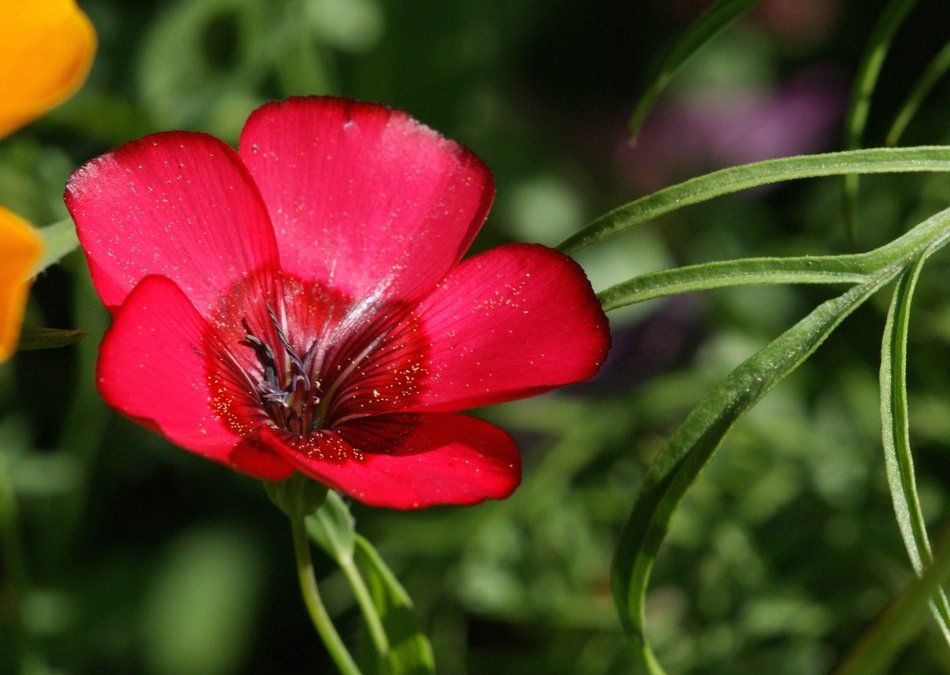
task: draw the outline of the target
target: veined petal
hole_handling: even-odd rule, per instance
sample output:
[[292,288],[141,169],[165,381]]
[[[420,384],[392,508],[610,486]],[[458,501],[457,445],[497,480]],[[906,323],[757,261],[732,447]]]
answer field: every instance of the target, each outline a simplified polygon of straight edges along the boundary
[[238,150],[257,183],[272,217],[284,270],[378,305],[385,301],[413,299],[436,283],[461,258],[485,219],[495,191],[488,168],[472,153],[399,111],[377,105],[332,98],[311,97],[269,104],[255,111],[246,122]]
[[293,473],[293,468],[275,453],[249,445],[221,421],[214,411],[207,373],[206,336],[207,324],[179,288],[165,277],[149,276],[137,286],[117,314],[112,326],[103,338],[98,362],[97,383],[102,396],[111,406],[147,427],[154,429],[181,447],[245,473],[271,480],[285,478]]
[[170,132],[152,135],[127,144],[80,167],[67,183],[66,204],[75,221],[80,242],[86,255],[94,283],[104,303],[114,312],[140,280],[149,275],[162,275],[176,282],[203,316],[220,301],[222,293],[234,282],[261,268],[277,266],[277,249],[268,215],[256,188],[237,154],[224,143],[206,134]]
[[609,344],[608,322],[582,270],[571,258],[540,245],[515,244],[498,247],[464,261],[415,310],[421,332],[428,337],[427,373],[415,383],[420,392],[410,409],[459,410],[524,397],[592,377],[604,361]]
[[0,62],[0,137],[7,134],[48,110],[69,96],[82,84],[89,70],[96,47],[96,35],[92,25],[73,0],[44,0],[40,1],[0,0],[0,42],[4,55]]
[[412,509],[440,505],[469,505],[488,499],[500,499],[508,496],[520,483],[520,457],[514,442],[505,432],[482,420],[457,414],[417,415],[400,415],[396,414],[363,420],[302,438],[296,438],[266,427],[261,430],[261,442],[279,452],[301,472],[367,504],[400,509]]
[[42,241],[27,222],[7,209],[0,207],[0,362],[7,360],[12,354],[17,345],[29,288],[28,278],[42,251]]

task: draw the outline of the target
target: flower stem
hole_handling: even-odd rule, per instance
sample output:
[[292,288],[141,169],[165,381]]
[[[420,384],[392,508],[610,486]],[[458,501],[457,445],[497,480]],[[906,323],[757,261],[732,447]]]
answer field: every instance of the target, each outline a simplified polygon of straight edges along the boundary
[[305,604],[315,627],[340,672],[344,675],[362,675],[360,671],[336,630],[322,602],[315,575],[303,517],[291,518],[291,520],[298,576]]

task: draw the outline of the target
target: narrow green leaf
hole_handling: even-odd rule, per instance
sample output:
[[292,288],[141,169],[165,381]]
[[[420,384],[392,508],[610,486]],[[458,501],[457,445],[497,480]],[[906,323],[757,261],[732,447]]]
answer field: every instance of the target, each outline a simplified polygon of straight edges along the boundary
[[886,137],[885,144],[891,146],[896,145],[909,123],[920,107],[927,96],[936,84],[946,73],[950,65],[950,42],[949,40],[928,65],[912,89],[897,115]]
[[76,249],[79,245],[74,224],[72,220],[68,218],[38,229],[37,232],[43,240],[44,246],[43,254],[33,271],[35,275],[61,259],[66,255]]
[[634,140],[656,99],[676,73],[707,43],[762,0],[719,0],[696,19],[671,47],[650,78],[650,83],[638,102],[628,124],[629,137]]
[[666,534],[670,519],[686,491],[712,457],[733,424],[774,386],[797,367],[822,343],[841,321],[879,289],[899,274],[902,268],[896,265],[882,269],[843,294],[820,305],[809,315],[739,366],[708,394],[701,401],[674,432],[650,468],[630,516],[623,529],[614,559],[612,582],[614,597],[622,624],[637,654],[652,673],[663,673],[646,639],[644,606],[649,576],[656,554]]
[[417,618],[410,598],[404,589],[368,540],[357,534],[356,539],[356,559],[366,577],[372,599],[389,639],[390,648],[384,664],[379,675],[428,675],[435,672],[434,658],[431,646]]
[[24,351],[58,348],[73,344],[86,337],[86,333],[77,329],[61,329],[23,325],[17,350]]
[[[882,357],[880,374],[882,431],[886,471],[898,525],[914,571],[920,576],[933,559],[923,515],[916,489],[913,460],[910,442],[906,384],[907,339],[913,293],[921,270],[930,250],[921,254],[913,267],[902,274],[896,286],[886,322],[882,345]],[[933,612],[946,640],[950,643],[950,604],[943,589],[935,591],[932,603]]]
[[834,671],[835,675],[874,675],[892,672],[890,668],[899,651],[918,630],[928,603],[950,575],[950,528],[944,527],[940,539],[940,543],[932,564],[927,566],[921,576],[913,581],[888,607],[865,634],[843,663]]
[[[860,147],[869,112],[871,98],[884,62],[894,36],[905,18],[918,0],[891,0],[880,16],[873,30],[861,60],[852,90],[845,122],[845,150],[852,150]],[[857,174],[847,174],[844,179],[844,191],[846,223],[851,241],[857,240],[856,211],[859,182]]]
[[856,149],[860,147],[869,112],[871,98],[884,62],[894,36],[917,0],[892,0],[880,15],[872,32],[861,60],[852,90],[848,111],[846,117],[846,149]]
[[720,196],[763,185],[789,180],[855,173],[941,172],[950,171],[950,146],[923,146],[903,148],[878,148],[774,159],[722,169],[660,190],[617,208],[598,218],[557,246],[563,252],[571,254],[661,215]]
[[605,311],[647,300],[685,292],[741,285],[789,283],[862,283],[873,272],[893,264],[908,265],[926,250],[941,248],[950,238],[950,208],[930,217],[888,244],[866,253],[835,256],[812,256],[781,258],[754,258],[706,263],[659,271],[638,276],[602,291],[598,294]]
[[638,276],[602,291],[598,295],[605,311],[653,299],[687,292],[741,285],[799,283],[860,283],[866,280],[868,255],[829,256],[824,257],[812,256],[789,258],[754,258],[707,263],[665,270]]

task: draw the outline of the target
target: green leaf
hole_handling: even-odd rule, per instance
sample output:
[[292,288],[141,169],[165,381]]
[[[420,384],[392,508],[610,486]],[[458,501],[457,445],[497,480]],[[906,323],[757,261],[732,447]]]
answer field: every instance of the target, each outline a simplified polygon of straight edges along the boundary
[[822,304],[809,315],[739,366],[709,393],[701,401],[674,432],[650,468],[628,521],[624,526],[614,558],[612,582],[614,598],[622,624],[637,654],[652,674],[663,672],[646,639],[644,608],[649,574],[673,513],[687,490],[711,458],[734,423],[773,387],[796,368],[822,343],[841,321],[879,289],[900,273],[901,266],[891,265],[870,276],[865,282]]
[[[885,59],[894,36],[905,18],[917,0],[892,0],[881,14],[873,30],[861,60],[852,90],[845,125],[845,150],[859,149],[867,121],[872,95]],[[844,191],[847,228],[851,239],[856,240],[856,213],[858,186],[858,176],[854,174],[847,174],[844,180]]]
[[86,333],[77,329],[61,329],[23,325],[17,350],[24,351],[58,348],[73,344],[86,337]]
[[835,256],[812,256],[781,258],[753,258],[707,263],[643,274],[602,291],[597,295],[606,311],[639,302],[680,293],[740,285],[791,283],[862,283],[875,271],[894,264],[907,265],[929,248],[936,250],[950,240],[950,208],[938,213],[919,224],[900,237],[877,249],[865,253]]
[[890,666],[900,650],[917,631],[929,602],[950,575],[950,528],[944,527],[939,546],[931,565],[927,566],[922,575],[916,579],[893,601],[865,634],[843,663],[834,671],[835,675],[873,675],[890,672]]
[[352,515],[342,498],[335,491],[329,491],[320,509],[306,519],[306,529],[311,540],[319,546],[339,565],[343,559],[352,559],[354,550],[355,524]]
[[328,554],[342,570],[352,590],[363,615],[375,649],[377,658],[373,660],[373,664],[386,659],[389,653],[389,642],[380,616],[354,558],[356,537],[355,522],[346,504],[337,492],[329,491],[322,507],[315,513],[306,519],[307,535]]
[[695,20],[669,50],[650,78],[650,83],[638,102],[628,124],[628,131],[631,141],[635,139],[645,119],[657,98],[677,72],[707,43],[762,0],[719,0]]
[[868,271],[866,263],[868,256],[863,255],[781,258],[754,258],[707,263],[677,268],[641,275],[601,291],[598,295],[605,311],[652,299],[694,291],[741,285],[795,283],[860,283],[866,280]]
[[936,84],[946,73],[950,65],[950,42],[947,42],[928,65],[921,76],[915,84],[887,133],[885,143],[890,146],[896,145],[911,120],[927,96]]
[[[886,472],[898,525],[914,571],[920,576],[933,559],[923,515],[916,489],[913,460],[910,442],[906,384],[907,341],[913,293],[923,265],[932,249],[921,254],[913,267],[902,274],[895,289],[886,324],[882,344],[882,358],[880,374],[881,398],[881,420]],[[932,601],[934,616],[946,639],[950,643],[950,605],[943,590],[937,589]]]
[[894,36],[905,18],[918,0],[892,0],[881,14],[873,30],[861,60],[852,90],[846,120],[846,149],[854,149],[860,147],[869,112],[871,98],[884,62]]
[[940,172],[950,171],[950,146],[923,146],[904,148],[878,148],[775,159],[732,167],[700,176],[655,192],[613,210],[598,218],[563,242],[557,248],[563,252],[571,254],[664,214],[720,196],[759,186],[788,180],[855,173]]
[[356,560],[365,572],[371,598],[389,638],[390,650],[380,670],[380,675],[427,675],[435,672],[434,658],[430,644],[417,619],[409,596],[372,546],[363,536],[356,535]]
[[375,653],[367,659],[363,654],[361,666],[365,672],[381,675],[417,675],[434,672],[434,660],[431,647],[415,616],[410,598],[369,542],[355,532],[354,521],[343,499],[337,493],[330,491],[322,508],[306,520],[308,535],[334,559],[345,575],[364,617]]
[[[788,280],[817,277],[853,282],[863,274],[861,283],[842,295],[819,306],[816,310],[737,368],[698,404],[669,440],[649,470],[615,553],[613,572],[613,591],[621,621],[639,656],[651,673],[663,673],[646,640],[644,609],[646,589],[652,565],[673,514],[683,495],[721,444],[724,437],[735,421],[808,357],[847,315],[874,293],[917,261],[950,242],[950,209],[945,209],[924,221],[894,241],[871,252],[857,255],[781,261],[762,259],[723,262],[652,275],[655,282],[634,290],[643,297],[666,284],[680,286],[738,282],[743,275],[760,283],[768,282],[768,266],[774,266]],[[819,267],[817,273],[804,263],[817,260]]]
[[66,255],[80,246],[73,221],[68,218],[38,229],[37,232],[43,240],[44,247],[43,254],[33,271],[35,275],[60,260]]

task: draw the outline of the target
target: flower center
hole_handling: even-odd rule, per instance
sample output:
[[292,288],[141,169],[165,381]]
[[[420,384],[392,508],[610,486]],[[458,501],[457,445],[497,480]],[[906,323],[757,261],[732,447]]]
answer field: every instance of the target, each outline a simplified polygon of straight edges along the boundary
[[246,318],[241,321],[246,333],[241,344],[253,349],[264,376],[257,382],[257,391],[263,408],[274,423],[293,434],[302,435],[318,430],[322,425],[327,406],[320,406],[321,400],[318,381],[312,381],[310,374],[313,370],[313,365],[317,344],[315,339],[302,358],[291,345],[280,324],[272,307],[267,303],[266,310],[280,344],[287,368],[281,371],[273,349],[263,340],[254,335]]
[[210,319],[202,351],[207,354],[206,369],[214,409],[222,421],[241,436],[253,436],[263,423],[288,435],[288,442],[297,442],[363,418],[412,410],[428,371],[428,343],[419,318],[407,306],[396,303],[378,304],[371,299],[355,300],[333,288],[280,273],[273,276],[266,270],[246,276],[226,291]]

